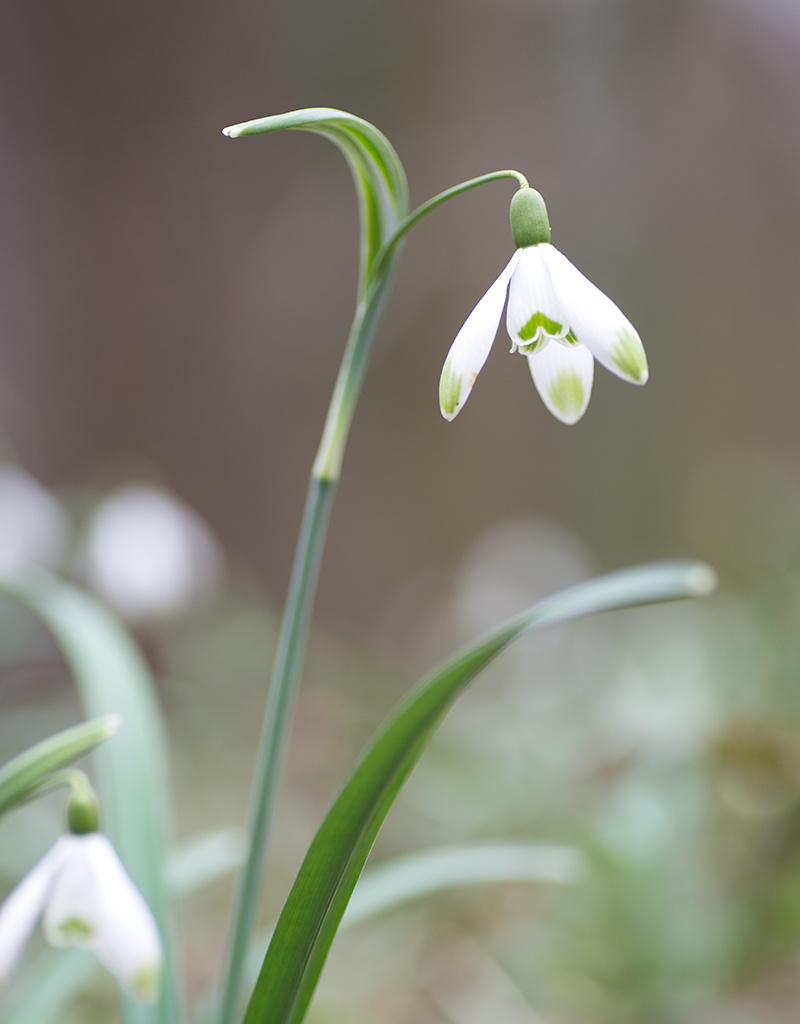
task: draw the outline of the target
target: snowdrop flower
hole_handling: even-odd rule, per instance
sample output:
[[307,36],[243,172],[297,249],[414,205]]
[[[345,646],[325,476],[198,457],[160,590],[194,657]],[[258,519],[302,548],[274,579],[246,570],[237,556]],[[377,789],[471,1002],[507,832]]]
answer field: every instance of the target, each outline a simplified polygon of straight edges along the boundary
[[573,266],[550,242],[550,228],[543,199],[536,190],[523,186],[512,199],[510,217],[516,251],[505,269],[479,302],[458,333],[445,362],[440,383],[440,405],[443,416],[450,421],[458,414],[487,358],[497,331],[508,291],[507,328],[513,350],[525,355],[536,387],[549,410],[561,421],[572,425],[584,415],[591,394],[594,359],[622,379],[635,384],[644,384],[648,377],[646,355],[636,330],[613,302]]
[[73,945],[92,950],[101,962],[132,995],[144,1001],[153,1001],[157,996],[163,955],[160,937],[152,912],[126,872],[109,839],[99,832],[90,831],[83,834],[68,834],[61,837],[43,858],[12,891],[0,908],[0,985],[4,982],[15,966],[38,920],[42,918],[44,936],[51,945],[61,947]]

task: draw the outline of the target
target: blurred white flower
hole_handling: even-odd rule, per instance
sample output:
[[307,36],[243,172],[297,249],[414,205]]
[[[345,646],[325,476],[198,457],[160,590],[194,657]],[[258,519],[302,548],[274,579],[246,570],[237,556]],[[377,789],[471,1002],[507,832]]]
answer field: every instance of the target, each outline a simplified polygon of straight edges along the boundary
[[536,387],[550,412],[563,422],[572,425],[584,415],[592,391],[594,358],[623,380],[642,385],[648,380],[647,360],[638,333],[616,305],[550,243],[550,232],[543,200],[535,189],[523,188],[516,193],[511,206],[511,227],[517,249],[505,269],[484,295],[461,328],[447,356],[440,380],[440,406],[443,417],[452,421],[466,401],[493,345],[508,291],[507,328],[513,350],[525,355]]
[[67,539],[68,529],[66,516],[57,500],[31,476],[13,465],[1,465],[0,470],[0,574],[34,566],[51,569],[56,567],[61,558]]
[[210,530],[197,514],[173,496],[151,485],[129,485],[118,490],[102,502],[90,521],[82,557],[83,571],[90,586],[129,621],[139,622],[162,617],[183,609],[213,590],[222,575],[222,558],[219,547]]
[[127,874],[108,838],[100,832],[63,835],[36,866],[25,876],[0,907],[0,984],[4,982],[17,963],[38,921],[42,917],[44,936],[51,945],[62,947],[73,945],[93,951],[101,962],[132,995],[144,1001],[154,1001],[158,992],[163,955],[158,929],[150,908]]

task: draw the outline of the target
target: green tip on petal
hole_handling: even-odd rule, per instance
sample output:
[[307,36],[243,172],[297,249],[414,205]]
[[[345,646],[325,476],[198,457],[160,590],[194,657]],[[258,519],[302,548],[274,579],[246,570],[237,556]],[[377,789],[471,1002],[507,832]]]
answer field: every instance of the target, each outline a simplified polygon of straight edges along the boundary
[[583,382],[579,375],[570,370],[563,370],[555,376],[548,390],[549,397],[554,409],[564,423],[571,425],[579,420],[585,405],[585,391]]
[[449,357],[444,366],[440,380],[439,393],[440,409],[444,418],[450,422],[454,419],[457,413],[462,392],[462,377],[453,371]]
[[511,201],[510,212],[510,221],[513,240],[517,249],[550,242],[550,228],[545,203],[540,193],[531,187],[522,187],[516,192]]
[[621,373],[633,383],[642,385],[647,382],[649,374],[646,356],[638,335],[634,332],[626,330],[620,333],[611,351],[612,360]]
[[158,963],[141,968],[132,980],[131,989],[134,995],[139,999],[145,1002],[154,1002],[158,995],[161,981],[161,970]]

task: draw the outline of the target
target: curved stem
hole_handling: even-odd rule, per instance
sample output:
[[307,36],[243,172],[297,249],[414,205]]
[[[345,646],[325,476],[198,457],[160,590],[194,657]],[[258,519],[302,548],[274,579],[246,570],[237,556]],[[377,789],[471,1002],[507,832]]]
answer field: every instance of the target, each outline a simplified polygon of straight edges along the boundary
[[502,170],[470,179],[440,193],[423,203],[400,223],[375,260],[375,272],[380,272],[383,264],[389,257],[402,238],[429,213],[449,200],[479,186],[493,181],[511,178],[517,180],[520,188],[526,188],[530,186],[525,176],[514,170]]

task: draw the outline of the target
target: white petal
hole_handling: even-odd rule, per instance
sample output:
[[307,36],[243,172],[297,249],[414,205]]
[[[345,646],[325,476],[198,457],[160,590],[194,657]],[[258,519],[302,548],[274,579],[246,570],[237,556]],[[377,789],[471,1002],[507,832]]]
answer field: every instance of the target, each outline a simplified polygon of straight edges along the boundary
[[484,295],[473,310],[458,333],[450,349],[441,375],[439,392],[441,413],[449,422],[457,415],[470,393],[476,378],[486,361],[498,329],[509,281],[520,258],[521,250],[517,250],[501,274]]
[[631,383],[644,384],[648,378],[647,359],[637,331],[615,304],[583,275],[567,258],[551,245],[540,245],[556,292],[575,336],[591,351],[595,358],[614,374]]
[[58,873],[69,853],[69,837],[65,836],[60,838],[48,852],[11,892],[0,908],[0,985],[4,982],[16,964],[43,910]]
[[148,905],[128,875],[112,845],[105,835],[93,833],[87,836],[86,858],[90,865],[95,881],[95,932],[91,947],[105,967],[118,978],[125,988],[140,999],[153,1000],[157,994],[163,957],[162,943],[154,917]]
[[526,351],[544,337],[564,338],[569,330],[565,314],[555,289],[545,260],[544,251],[551,246],[544,244],[524,248],[520,250],[521,258],[511,282],[507,314],[507,329],[514,346]]
[[96,876],[87,852],[90,848],[89,840],[94,833],[83,835],[70,835],[63,838],[71,844],[55,881],[44,911],[43,926],[45,937],[50,944],[59,947],[74,945],[84,948],[91,948],[96,931],[98,914]]
[[566,424],[574,424],[582,417],[589,403],[592,388],[594,359],[588,349],[580,344],[565,345],[557,342],[552,342],[544,348],[528,356],[528,362],[535,385],[547,407],[554,416]]

